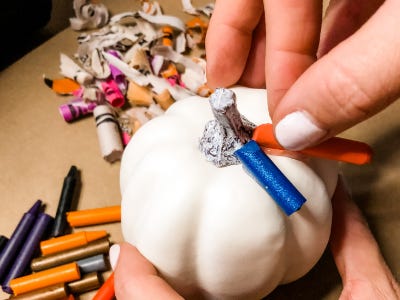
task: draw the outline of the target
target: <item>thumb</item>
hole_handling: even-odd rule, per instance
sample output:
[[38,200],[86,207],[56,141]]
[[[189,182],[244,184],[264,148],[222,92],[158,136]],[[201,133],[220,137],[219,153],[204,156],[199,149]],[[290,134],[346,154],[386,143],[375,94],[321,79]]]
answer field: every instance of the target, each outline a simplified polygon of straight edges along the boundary
[[367,296],[371,299],[399,299],[400,295],[400,288],[384,259],[380,251],[379,246],[369,228],[367,223],[358,207],[351,199],[346,184],[340,175],[338,182],[337,188],[332,200],[333,217],[332,222],[332,228],[330,240],[330,248],[335,262],[343,282],[343,290],[340,299],[363,299]]
[[352,36],[337,46],[306,70],[287,92],[275,109],[272,116],[276,138],[283,147],[292,150],[300,150],[318,143],[341,132],[379,112],[397,99],[400,94],[400,41],[398,30],[400,23],[400,1],[386,1],[369,20]]
[[119,245],[113,245],[110,250],[110,260],[114,270],[115,290],[116,298],[120,300],[143,299],[183,299],[160,277],[159,277],[156,269],[135,247],[127,243],[123,243]]

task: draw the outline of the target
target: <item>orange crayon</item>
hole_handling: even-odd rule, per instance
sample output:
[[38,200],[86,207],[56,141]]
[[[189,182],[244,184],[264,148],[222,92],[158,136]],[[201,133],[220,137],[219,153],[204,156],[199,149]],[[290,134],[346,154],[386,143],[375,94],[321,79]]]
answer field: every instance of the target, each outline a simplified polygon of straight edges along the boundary
[[79,89],[80,87],[79,83],[71,79],[67,78],[57,79],[52,79],[54,80],[45,77],[44,80],[45,84],[52,89],[57,93],[65,95],[70,94]]
[[115,222],[119,222],[121,219],[121,206],[110,206],[112,207],[107,207],[92,209],[76,211],[72,211],[67,213],[67,221],[71,227],[76,227],[93,225],[105,223]]
[[67,264],[61,266],[49,269],[14,279],[10,280],[10,286],[14,294],[17,295],[29,292],[38,289],[53,285],[60,283],[64,283],[69,282],[80,279],[80,272],[78,264],[75,262]]
[[66,235],[58,237],[43,241],[40,244],[40,248],[43,255],[47,255],[60,252],[81,246],[88,244],[90,242],[107,236],[109,234],[104,230],[102,231],[93,231],[79,232]]
[[172,47],[173,45],[173,30],[172,28],[168,26],[164,26],[162,29],[162,45]]
[[108,278],[100,288],[95,295],[93,299],[94,300],[111,300],[115,298],[114,281],[114,273],[111,273],[111,274]]
[[[340,161],[360,165],[365,164],[370,162],[372,157],[372,150],[368,144],[338,137],[333,137],[317,145],[297,152],[307,155],[327,159]],[[273,132],[272,124],[263,124],[255,128],[252,138],[261,146],[263,147],[282,150],[285,150],[275,139]]]

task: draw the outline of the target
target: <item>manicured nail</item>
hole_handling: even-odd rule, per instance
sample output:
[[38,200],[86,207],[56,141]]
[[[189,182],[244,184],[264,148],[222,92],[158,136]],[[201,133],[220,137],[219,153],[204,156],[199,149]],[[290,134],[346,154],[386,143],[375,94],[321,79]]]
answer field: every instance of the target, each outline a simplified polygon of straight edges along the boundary
[[276,125],[275,132],[276,138],[281,145],[285,148],[289,150],[301,150],[315,143],[324,137],[327,133],[327,131],[320,128],[313,123],[307,113],[301,111],[297,111],[287,115]]
[[116,265],[119,257],[120,251],[120,246],[117,244],[113,244],[110,248],[109,253],[110,263],[113,270],[115,270]]

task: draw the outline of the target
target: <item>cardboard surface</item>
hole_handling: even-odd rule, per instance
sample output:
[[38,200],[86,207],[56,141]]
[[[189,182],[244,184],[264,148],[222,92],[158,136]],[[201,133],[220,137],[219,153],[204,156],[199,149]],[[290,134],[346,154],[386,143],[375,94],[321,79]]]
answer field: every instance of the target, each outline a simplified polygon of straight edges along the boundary
[[[115,205],[120,204],[119,179],[119,162],[111,164],[101,158],[94,121],[91,117],[67,124],[58,113],[58,106],[66,102],[67,98],[55,95],[43,82],[42,77],[44,73],[51,78],[59,77],[59,56],[61,52],[70,56],[74,54],[77,48],[77,33],[67,29],[33,51],[0,74],[0,170],[1,174],[0,185],[0,234],[9,237],[25,211],[30,208],[35,200],[42,199],[46,205],[46,212],[54,217],[56,211],[63,181],[71,165],[76,165],[81,172],[81,182],[78,209],[84,209]],[[400,165],[400,101],[378,115],[346,132],[343,136],[367,142],[372,146],[375,152],[373,163],[367,166],[344,166],[343,170],[350,183],[355,199],[365,213],[389,266],[399,281],[400,277],[400,189],[399,185]],[[340,279],[328,251],[314,269],[302,279],[287,286],[281,287],[268,298],[272,299],[337,299],[341,288]],[[138,8],[138,1],[116,0],[104,0],[103,3],[110,9],[112,14]],[[160,1],[165,13],[187,18],[189,17],[182,13],[180,1]],[[118,242],[122,240],[119,223],[91,227],[90,230],[103,229],[109,231],[113,242]],[[80,299],[92,299],[93,293],[81,295]],[[0,294],[0,299],[6,299],[6,294]]]

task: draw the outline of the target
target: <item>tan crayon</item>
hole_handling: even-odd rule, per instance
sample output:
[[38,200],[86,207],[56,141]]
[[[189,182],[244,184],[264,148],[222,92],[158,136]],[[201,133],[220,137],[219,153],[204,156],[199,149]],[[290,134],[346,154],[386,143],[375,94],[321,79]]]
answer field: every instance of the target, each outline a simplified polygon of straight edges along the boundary
[[68,283],[67,286],[69,291],[74,294],[80,294],[100,288],[102,281],[101,276],[96,272],[95,272],[83,275],[81,279],[79,280]]
[[77,227],[94,225],[113,222],[121,222],[121,206],[111,206],[111,207],[107,207],[91,209],[76,211],[72,211],[67,213],[67,221],[71,227]]
[[15,278],[10,281],[10,286],[12,290],[14,295],[18,295],[49,286],[60,283],[64,283],[80,279],[80,272],[77,263],[73,262],[68,264],[49,269],[21,277]]
[[37,257],[31,261],[31,269],[35,272],[43,270],[85,258],[99,254],[108,253],[110,246],[110,242],[107,238],[103,238],[98,240],[91,242],[86,245],[71,249],[61,252],[45,256]]

